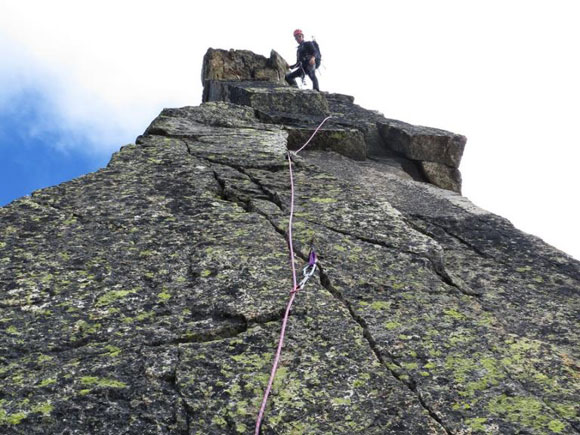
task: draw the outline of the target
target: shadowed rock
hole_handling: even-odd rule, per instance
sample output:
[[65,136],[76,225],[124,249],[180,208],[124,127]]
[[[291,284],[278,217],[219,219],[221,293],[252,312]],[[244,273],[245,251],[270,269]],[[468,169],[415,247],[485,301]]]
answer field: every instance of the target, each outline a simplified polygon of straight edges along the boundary
[[425,161],[421,161],[420,165],[426,178],[430,183],[442,188],[456,192],[461,194],[461,174],[459,170],[440,163]]
[[306,116],[324,116],[329,114],[328,104],[323,94],[315,91],[305,91],[268,82],[244,81],[206,81],[207,97],[206,101],[225,101],[240,105],[248,106],[267,113],[277,113],[294,114]]
[[312,137],[308,145],[308,149],[334,151],[340,154],[355,160],[366,160],[366,150],[364,138],[360,131],[355,129],[335,128],[328,128],[321,130],[312,138],[313,131],[307,128],[291,127],[288,126],[284,128],[288,133],[287,147],[291,150],[296,150],[300,148]]

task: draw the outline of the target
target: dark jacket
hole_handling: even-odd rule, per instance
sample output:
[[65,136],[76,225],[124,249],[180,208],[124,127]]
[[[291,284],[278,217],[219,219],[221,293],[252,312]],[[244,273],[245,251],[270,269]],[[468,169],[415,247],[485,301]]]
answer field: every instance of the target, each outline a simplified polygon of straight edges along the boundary
[[297,67],[300,63],[305,68],[309,63],[310,58],[313,56],[317,59],[317,65],[319,62],[320,54],[315,45],[312,41],[304,41],[297,47],[297,63],[292,67]]

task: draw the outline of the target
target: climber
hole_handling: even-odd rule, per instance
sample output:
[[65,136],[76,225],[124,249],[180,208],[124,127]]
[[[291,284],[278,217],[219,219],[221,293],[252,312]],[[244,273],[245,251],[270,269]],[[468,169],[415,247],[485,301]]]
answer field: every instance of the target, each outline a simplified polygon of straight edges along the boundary
[[299,77],[303,78],[307,74],[312,81],[314,90],[319,91],[318,80],[316,76],[316,70],[319,66],[321,57],[318,45],[315,41],[304,41],[304,35],[301,29],[294,30],[294,38],[299,44],[297,51],[297,63],[289,67],[291,69],[298,68],[294,71],[286,74],[285,78],[288,84],[292,86],[298,86],[295,79]]

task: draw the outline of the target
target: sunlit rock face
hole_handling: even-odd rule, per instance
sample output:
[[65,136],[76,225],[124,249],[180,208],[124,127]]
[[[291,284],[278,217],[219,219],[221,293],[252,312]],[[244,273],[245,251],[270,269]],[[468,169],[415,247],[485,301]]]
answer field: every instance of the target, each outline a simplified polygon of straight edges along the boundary
[[[263,422],[262,433],[574,433],[579,431],[579,350],[580,262],[513,227],[507,220],[482,210],[457,193],[428,183],[422,165],[457,169],[463,146],[459,135],[407,125],[354,105],[352,97],[293,89],[263,74],[246,80],[225,76],[205,82],[215,99],[197,106],[163,110],[138,139],[115,154],[106,168],[18,200],[0,210],[0,433],[29,434],[194,434],[251,433],[269,374],[291,283],[287,230],[291,196],[287,149],[298,149],[326,116],[332,116],[306,150],[292,157],[296,192],[293,234],[296,267],[300,270],[314,245],[321,267],[296,298],[279,369]],[[385,124],[403,129],[423,154],[389,145]],[[431,150],[420,135],[429,136],[441,151]]]

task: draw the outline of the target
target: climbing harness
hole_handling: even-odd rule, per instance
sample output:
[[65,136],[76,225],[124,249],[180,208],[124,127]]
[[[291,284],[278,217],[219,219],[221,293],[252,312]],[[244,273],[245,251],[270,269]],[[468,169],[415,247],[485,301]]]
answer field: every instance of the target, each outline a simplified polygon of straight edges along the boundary
[[[294,261],[294,253],[292,235],[292,224],[294,212],[294,181],[292,169],[292,153],[288,151],[287,156],[289,165],[290,183],[291,190],[290,213],[288,227],[288,243],[290,254],[290,262],[292,271],[293,285],[282,323],[278,345],[271,371],[270,377],[264,394],[260,410],[257,418],[255,430],[255,435],[259,435],[261,423],[264,415],[269,395],[271,391],[277,370],[285,337],[285,333],[290,312],[293,302],[299,290],[303,289],[308,280],[314,275],[317,267],[317,256],[313,247],[311,246],[308,263],[302,270],[303,278],[298,284]],[[317,133],[322,126],[332,116],[327,116],[319,125],[305,144],[293,154],[296,155],[306,147]]]
[[[301,62],[300,67],[301,73],[301,77],[302,85],[303,87],[307,86],[306,78],[307,74]],[[316,71],[315,72],[316,74]]]

